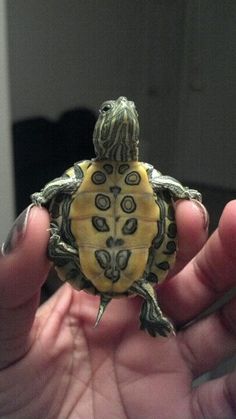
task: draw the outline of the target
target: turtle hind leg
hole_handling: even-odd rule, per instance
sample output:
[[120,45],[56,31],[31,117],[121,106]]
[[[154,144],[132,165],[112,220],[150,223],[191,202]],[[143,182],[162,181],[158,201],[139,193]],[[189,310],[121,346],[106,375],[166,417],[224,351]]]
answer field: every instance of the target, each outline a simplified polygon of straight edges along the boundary
[[170,321],[163,315],[161,310],[158,305],[154,289],[151,284],[146,281],[142,279],[142,280],[137,281],[130,287],[130,291],[140,296],[145,300],[143,304],[141,309],[140,320],[141,325],[140,326],[141,329],[147,331],[150,335],[154,337],[158,336],[162,336],[166,337],[171,334],[175,334],[174,327]]

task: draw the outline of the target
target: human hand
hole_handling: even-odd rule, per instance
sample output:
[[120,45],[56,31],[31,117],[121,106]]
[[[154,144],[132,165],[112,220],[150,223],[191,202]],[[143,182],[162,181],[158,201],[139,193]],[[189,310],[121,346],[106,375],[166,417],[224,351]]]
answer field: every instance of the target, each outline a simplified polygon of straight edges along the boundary
[[[49,264],[45,256],[48,239],[48,215],[44,209],[32,208],[25,233],[14,237],[13,242],[15,247],[7,256],[0,259],[0,359],[1,363],[0,382],[0,417],[5,419],[70,418],[102,418],[166,419],[235,418],[236,378],[235,373],[192,389],[192,382],[194,378],[214,367],[223,359],[236,352],[236,303],[235,299],[218,312],[178,332],[176,337],[154,339],[138,329],[138,317],[140,302],[139,298],[112,300],[98,328],[93,329],[98,303],[97,298],[74,290],[66,284],[48,301],[37,310],[40,288],[48,272]],[[219,227],[197,256],[192,258],[199,251],[206,239],[202,212],[191,202],[179,202],[176,211],[180,249],[174,275],[160,286],[158,294],[164,312],[172,318],[178,327],[195,318],[216,299],[236,283],[236,202],[229,203],[221,218]]]

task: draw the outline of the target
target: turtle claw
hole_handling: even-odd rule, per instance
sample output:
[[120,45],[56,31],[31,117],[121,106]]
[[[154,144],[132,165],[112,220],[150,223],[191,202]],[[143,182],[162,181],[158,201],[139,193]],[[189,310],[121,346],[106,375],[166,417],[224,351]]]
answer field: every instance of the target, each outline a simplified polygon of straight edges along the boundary
[[141,320],[141,324],[140,329],[145,331],[149,333],[152,337],[163,336],[163,337],[167,337],[171,335],[175,335],[175,331],[173,326],[171,322],[165,317],[161,317],[161,318],[151,320],[142,318]]
[[59,245],[60,241],[60,236],[57,234],[53,232],[53,235],[52,232],[52,228],[51,230],[51,234],[52,234],[49,241],[50,243],[50,245],[57,246]]
[[196,190],[192,189],[188,189],[187,192],[187,197],[190,199],[194,199],[200,202],[202,202],[202,197],[201,193],[200,193]]
[[41,206],[46,204],[46,201],[41,192],[37,192],[31,195],[31,199],[34,205],[35,204],[37,206]]
[[59,230],[57,225],[53,223],[51,223],[50,228],[50,235],[51,235],[50,239],[51,241],[55,241],[57,243],[60,239]]

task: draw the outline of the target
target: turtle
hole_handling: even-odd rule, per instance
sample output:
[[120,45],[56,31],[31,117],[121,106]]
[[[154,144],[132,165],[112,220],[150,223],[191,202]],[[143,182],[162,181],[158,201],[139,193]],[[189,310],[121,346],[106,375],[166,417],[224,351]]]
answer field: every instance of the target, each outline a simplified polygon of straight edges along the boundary
[[136,296],[142,297],[143,301],[140,313],[140,329],[144,330],[152,336],[168,336],[176,332],[171,320],[163,314],[157,300],[156,285],[163,281],[174,264],[177,250],[177,229],[175,219],[175,201],[181,199],[202,201],[201,194],[196,190],[188,188],[172,177],[163,175],[150,164],[138,160],[139,126],[138,115],[134,102],[122,96],[115,100],[105,101],[101,106],[93,134],[95,158],[77,162],[62,175],[46,184],[42,189],[31,196],[32,201],[35,205],[47,207],[50,215],[50,237],[48,247],[48,256],[54,265],[60,280],[69,282],[75,289],[101,296],[95,326],[99,323],[109,302],[114,298]]

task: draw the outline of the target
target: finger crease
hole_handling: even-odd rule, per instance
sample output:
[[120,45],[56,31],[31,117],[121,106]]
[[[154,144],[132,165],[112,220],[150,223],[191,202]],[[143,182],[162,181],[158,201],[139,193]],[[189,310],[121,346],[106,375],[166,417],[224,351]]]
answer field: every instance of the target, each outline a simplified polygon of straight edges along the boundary
[[179,332],[182,334],[182,339],[179,340],[179,347],[181,355],[184,361],[186,362],[190,369],[193,376],[195,376],[196,371],[197,370],[193,367],[197,365],[199,360],[198,359],[193,349],[191,344],[185,334],[184,330],[183,332]]
[[236,330],[235,323],[231,317],[226,314],[226,310],[224,309],[228,306],[225,307],[225,306],[221,308],[219,312],[219,319],[223,327],[229,334],[231,336],[233,335],[235,338],[236,336]]
[[[231,385],[230,385],[228,380],[225,380],[225,381],[223,389],[223,393],[226,401],[232,411],[233,415],[234,414],[236,413],[236,402],[235,395],[232,394],[232,389]],[[229,377],[230,376],[226,377],[229,378]]]
[[193,419],[208,419],[206,418],[210,416],[205,415],[205,414],[202,403],[200,399],[200,393],[198,388],[192,392],[191,404],[191,408],[192,414]]
[[[211,264],[207,262],[208,269],[205,269],[202,265],[201,267],[197,259],[194,259],[194,263],[193,265],[195,273],[200,283],[208,289],[213,295],[213,297],[216,297],[220,295],[220,291],[217,287],[215,282],[213,282],[212,278],[214,278],[214,279],[218,276],[214,270],[214,268]],[[210,270],[214,274],[209,274]]]

